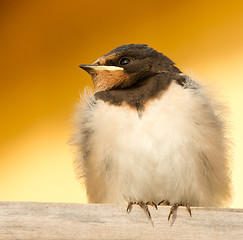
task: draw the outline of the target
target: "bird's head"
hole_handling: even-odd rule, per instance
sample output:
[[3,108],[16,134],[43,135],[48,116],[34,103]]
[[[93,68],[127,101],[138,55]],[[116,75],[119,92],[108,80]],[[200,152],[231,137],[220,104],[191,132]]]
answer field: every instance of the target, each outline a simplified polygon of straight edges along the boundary
[[93,81],[95,92],[104,91],[114,89],[122,89],[126,88],[131,87],[135,84],[139,83],[142,79],[148,78],[154,75],[165,72],[175,72],[179,73],[180,71],[175,67],[173,62],[169,58],[144,44],[132,44],[128,45],[124,45],[117,48],[106,54],[98,59],[91,65],[80,65],[81,68],[88,72],[91,76]]

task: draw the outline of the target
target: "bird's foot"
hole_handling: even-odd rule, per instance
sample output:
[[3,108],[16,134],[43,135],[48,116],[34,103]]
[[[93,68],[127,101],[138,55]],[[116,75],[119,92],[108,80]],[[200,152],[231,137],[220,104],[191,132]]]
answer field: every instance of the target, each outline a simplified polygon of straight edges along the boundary
[[171,215],[173,215],[175,210],[180,206],[182,206],[186,207],[187,211],[189,212],[190,216],[192,216],[190,207],[187,203],[179,202],[181,203],[177,203],[173,204],[170,210],[170,212],[168,218],[168,222],[170,219]]
[[152,218],[150,212],[148,208],[148,205],[155,207],[157,210],[157,205],[153,202],[152,201],[148,201],[147,203],[142,202],[144,201],[141,201],[137,202],[129,202],[127,208],[127,212],[130,213],[132,209],[133,204],[134,205],[138,205],[143,209],[145,213],[152,225],[153,225]]

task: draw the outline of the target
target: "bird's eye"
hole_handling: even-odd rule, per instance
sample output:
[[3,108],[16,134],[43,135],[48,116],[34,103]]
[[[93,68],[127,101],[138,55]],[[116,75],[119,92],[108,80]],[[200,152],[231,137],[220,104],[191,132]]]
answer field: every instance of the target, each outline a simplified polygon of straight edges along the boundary
[[126,58],[121,58],[119,62],[120,65],[125,65],[129,63],[130,63],[130,59]]

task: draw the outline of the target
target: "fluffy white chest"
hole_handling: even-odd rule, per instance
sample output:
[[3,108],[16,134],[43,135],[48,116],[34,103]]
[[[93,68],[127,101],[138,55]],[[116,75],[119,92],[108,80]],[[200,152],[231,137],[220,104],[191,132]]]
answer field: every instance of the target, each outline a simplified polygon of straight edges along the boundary
[[207,124],[214,116],[212,111],[203,98],[189,90],[185,89],[173,82],[168,90],[159,98],[148,103],[141,117],[139,117],[137,111],[126,105],[120,106],[114,106],[99,100],[90,111],[84,111],[88,120],[85,126],[92,133],[88,141],[89,157],[84,162],[87,192],[91,202],[119,203],[125,201],[153,201],[157,203],[162,200],[167,200],[173,203],[184,201],[191,205],[207,205],[208,198],[213,203],[212,197],[204,193],[197,193],[204,187],[210,185],[210,175],[199,173],[206,169],[205,165],[210,164],[210,160],[206,159],[207,163],[203,163],[203,157],[199,155],[204,148],[209,153],[219,146],[210,146],[213,135],[220,134],[212,124]]

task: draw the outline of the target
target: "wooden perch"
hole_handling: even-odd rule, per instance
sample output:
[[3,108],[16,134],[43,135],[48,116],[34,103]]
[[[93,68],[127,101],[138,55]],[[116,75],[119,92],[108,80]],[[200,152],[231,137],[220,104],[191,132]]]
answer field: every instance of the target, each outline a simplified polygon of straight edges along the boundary
[[215,208],[192,208],[192,216],[191,218],[183,206],[179,208],[169,222],[167,219],[169,213],[170,207],[159,206],[157,210],[152,207],[150,209],[154,225],[154,228],[140,207],[134,205],[130,214],[126,214],[126,205],[83,204],[45,203],[19,202],[0,202],[0,239],[8,240],[9,239],[71,239],[97,239],[101,240],[106,239],[138,239],[140,240],[147,239],[151,240],[156,239],[183,239],[187,240],[192,239],[228,239],[230,240],[243,239],[243,209]]

